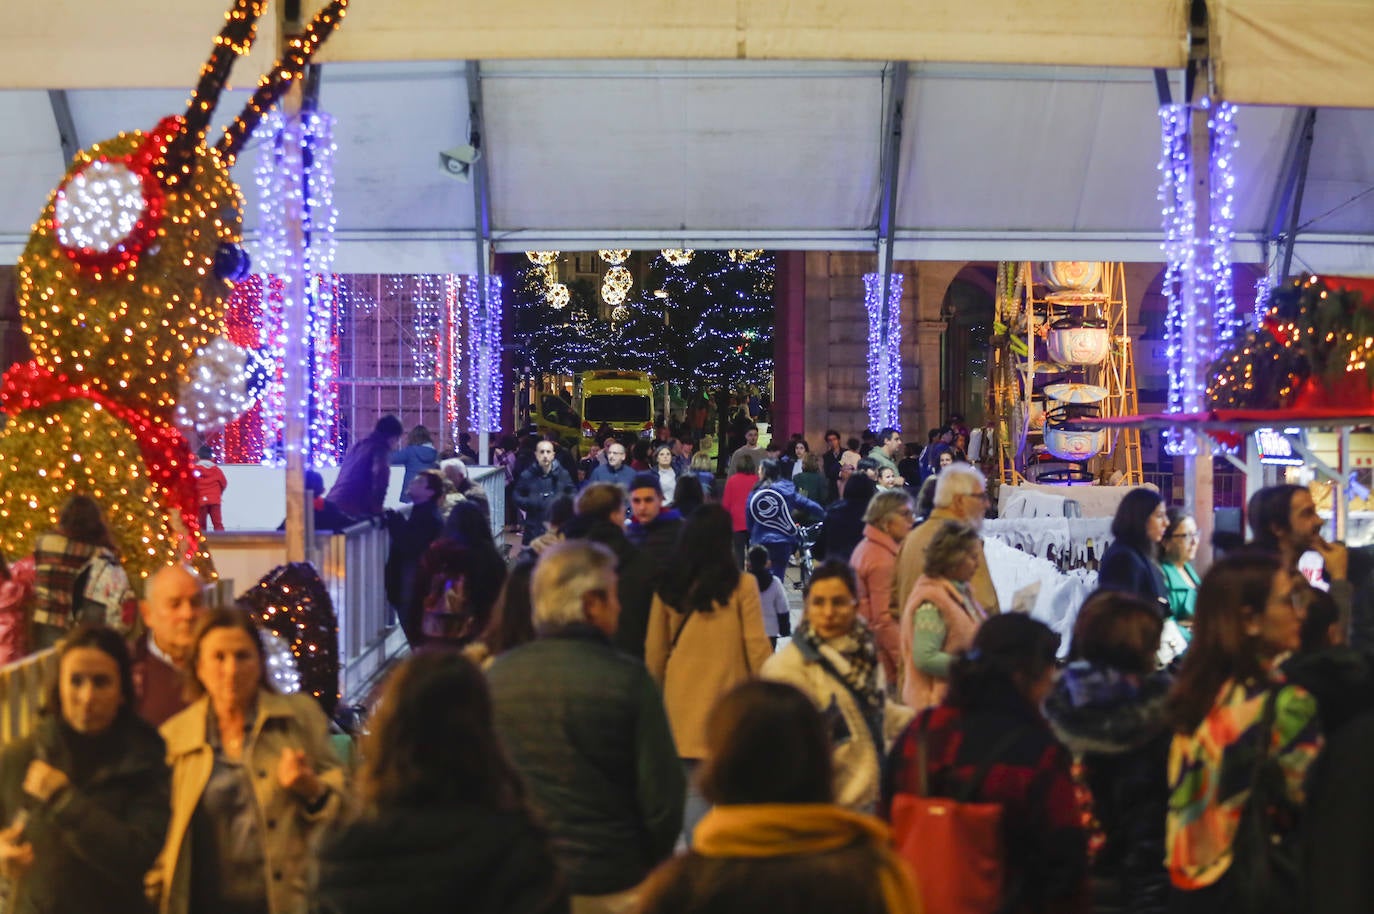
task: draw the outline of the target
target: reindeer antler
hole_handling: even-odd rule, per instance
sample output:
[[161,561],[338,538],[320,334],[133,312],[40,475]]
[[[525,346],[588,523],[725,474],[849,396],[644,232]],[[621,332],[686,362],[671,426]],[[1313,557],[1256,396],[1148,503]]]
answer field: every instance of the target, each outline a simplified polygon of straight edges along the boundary
[[157,167],[158,177],[166,187],[174,185],[191,170],[192,150],[201,143],[232,67],[237,58],[248,53],[255,37],[257,22],[267,7],[267,0],[235,0],[234,6],[226,13],[226,23],[216,38],[211,54],[202,68],[199,80],[190,98],[181,131],[172,139],[162,163]]
[[292,81],[300,77],[318,49],[339,24],[346,13],[348,0],[333,0],[318,12],[301,35],[292,39],[288,51],[272,70],[260,80],[258,88],[242,112],[226,130],[216,148],[222,155],[226,165],[232,165],[244,142],[260,122],[264,114],[284,94]]

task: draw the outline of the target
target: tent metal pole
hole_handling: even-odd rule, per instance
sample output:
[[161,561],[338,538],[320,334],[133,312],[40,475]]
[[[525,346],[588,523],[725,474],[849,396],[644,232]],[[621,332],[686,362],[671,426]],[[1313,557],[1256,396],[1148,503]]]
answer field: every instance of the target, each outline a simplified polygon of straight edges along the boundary
[[[474,221],[476,252],[476,273],[478,310],[477,323],[482,329],[490,325],[492,307],[489,276],[492,260],[490,190],[486,151],[484,147],[483,102],[480,61],[468,60],[465,65],[468,100],[468,143],[480,152],[470,166],[474,199]],[[492,375],[499,369],[501,356],[499,352],[481,351],[477,360],[479,377],[467,379],[471,390],[476,390],[480,402],[489,403],[493,387],[499,382]],[[490,430],[484,422],[479,432],[479,458],[485,460],[489,450]],[[469,327],[469,334],[476,328]]]
[[[888,330],[890,322],[890,282],[894,259],[893,240],[904,112],[909,76],[909,64],[905,61],[893,61],[889,66],[883,125],[883,142],[880,161],[880,195],[876,239],[879,276],[879,340],[882,356],[879,361],[879,389],[885,393],[889,388],[891,366],[887,358]],[[898,420],[900,426],[900,404],[896,404]]]

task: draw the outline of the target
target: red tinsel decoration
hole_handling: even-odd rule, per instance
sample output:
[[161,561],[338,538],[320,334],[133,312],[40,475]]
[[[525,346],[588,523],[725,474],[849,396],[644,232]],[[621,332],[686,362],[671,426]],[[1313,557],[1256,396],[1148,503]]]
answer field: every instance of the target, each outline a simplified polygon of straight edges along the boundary
[[88,400],[124,422],[135,435],[150,480],[161,492],[168,507],[177,510],[191,536],[186,556],[188,560],[195,556],[195,541],[199,540],[198,499],[193,473],[195,459],[187,441],[176,428],[157,422],[138,410],[118,402],[103,392],[83,384],[75,384],[66,374],[55,374],[31,360],[13,365],[0,381],[0,409],[10,415],[70,400]]

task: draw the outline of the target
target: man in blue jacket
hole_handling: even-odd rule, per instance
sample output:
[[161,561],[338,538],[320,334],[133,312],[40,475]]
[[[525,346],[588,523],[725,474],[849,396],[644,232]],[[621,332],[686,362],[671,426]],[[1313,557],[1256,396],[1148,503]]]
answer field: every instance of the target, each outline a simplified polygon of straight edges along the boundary
[[626,462],[627,453],[624,444],[617,440],[611,439],[604,448],[605,463],[596,465],[588,477],[588,483],[598,483],[607,482],[616,484],[628,493],[631,482],[636,473]]

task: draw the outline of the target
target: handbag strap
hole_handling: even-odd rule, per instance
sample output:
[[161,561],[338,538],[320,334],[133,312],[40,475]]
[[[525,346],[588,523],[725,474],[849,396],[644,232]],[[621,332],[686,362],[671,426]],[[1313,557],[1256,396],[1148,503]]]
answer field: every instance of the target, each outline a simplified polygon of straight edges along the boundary
[[1259,736],[1260,744],[1251,775],[1251,787],[1252,791],[1258,786],[1264,769],[1270,758],[1270,747],[1271,735],[1277,716],[1277,696],[1282,686],[1272,685],[1267,688],[1259,724]]
[[695,611],[695,606],[689,606],[683,615],[683,619],[676,631],[670,643],[670,652],[675,648],[687,623]]
[[[1013,745],[1029,727],[1023,724],[1008,731],[993,746],[986,757],[979,763],[971,779],[954,799],[961,803],[970,803],[986,778],[1003,753]],[[929,796],[928,752],[926,738],[928,717],[923,719],[917,730],[917,781],[919,796],[925,797]]]

